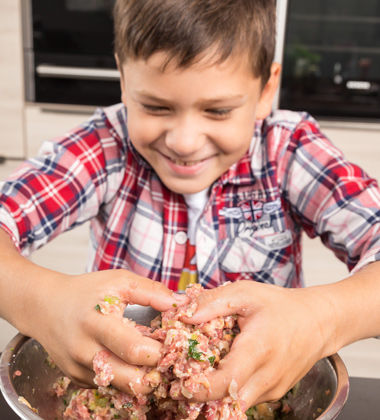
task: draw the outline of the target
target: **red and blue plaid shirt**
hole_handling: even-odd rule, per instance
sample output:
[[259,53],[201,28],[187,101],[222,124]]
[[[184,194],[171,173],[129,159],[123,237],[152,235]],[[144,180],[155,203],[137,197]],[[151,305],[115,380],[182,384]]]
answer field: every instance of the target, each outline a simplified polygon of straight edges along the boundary
[[[314,120],[308,114],[277,110],[268,118],[257,122],[250,147],[245,156],[236,163],[211,186],[209,199],[198,225],[196,236],[197,264],[199,283],[208,288],[239,279],[248,279],[290,287],[302,286],[301,235],[304,230],[311,237],[318,236],[352,271],[380,258],[380,192],[376,182],[344,157],[320,132]],[[176,291],[184,263],[187,226],[187,208],[182,196],[167,189],[147,162],[137,153],[128,137],[126,124],[127,114],[125,108],[120,104],[96,112],[89,121],[60,138],[43,144],[39,156],[26,162],[1,185],[0,225],[11,234],[15,243],[23,254],[27,255],[61,233],[91,219],[91,257],[87,267],[89,271],[124,268],[163,283]]]

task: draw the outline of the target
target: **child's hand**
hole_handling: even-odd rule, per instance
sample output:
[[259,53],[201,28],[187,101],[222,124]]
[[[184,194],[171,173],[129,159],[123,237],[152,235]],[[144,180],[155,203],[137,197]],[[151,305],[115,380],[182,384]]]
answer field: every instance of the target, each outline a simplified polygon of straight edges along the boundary
[[144,336],[135,328],[133,323],[123,320],[120,315],[110,314],[105,315],[96,310],[98,304],[104,301],[105,296],[120,296],[124,300],[132,304],[149,305],[160,311],[167,310],[173,305],[186,301],[186,296],[177,296],[162,284],[136,275],[125,270],[110,270],[82,275],[75,277],[63,276],[60,282],[53,282],[52,289],[46,291],[50,297],[48,304],[44,301],[43,319],[37,319],[33,336],[42,344],[57,365],[78,384],[85,387],[94,386],[94,374],[92,367],[94,355],[101,350],[108,350],[110,356],[108,360],[115,376],[112,384],[122,391],[131,393],[131,387],[135,393],[147,393],[150,389],[140,383],[145,372],[136,366],[155,366],[160,356],[161,344],[157,341]]
[[333,320],[329,318],[331,306],[321,295],[318,288],[302,289],[289,289],[248,281],[242,281],[205,291],[198,299],[198,308],[193,317],[185,322],[198,323],[205,322],[219,316],[238,314],[238,320],[241,331],[234,340],[231,350],[220,363],[217,369],[209,375],[210,389],[194,396],[197,401],[205,401],[219,399],[229,395],[230,383],[234,380],[238,383],[238,397],[250,406],[262,402],[279,399],[306,374],[313,365],[320,359],[335,352],[335,342],[333,334]]

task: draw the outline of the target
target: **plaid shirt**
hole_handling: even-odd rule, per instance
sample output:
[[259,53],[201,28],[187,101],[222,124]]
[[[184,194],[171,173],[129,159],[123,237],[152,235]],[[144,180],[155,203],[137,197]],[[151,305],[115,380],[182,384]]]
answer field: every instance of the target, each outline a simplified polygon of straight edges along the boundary
[[[249,279],[291,287],[302,286],[301,249],[301,235],[304,230],[311,237],[318,236],[352,271],[380,258],[380,194],[377,183],[356,166],[346,161],[343,156],[320,132],[314,120],[308,114],[277,110],[269,118],[256,122],[254,135],[248,152],[212,185],[209,199],[198,225],[196,236],[197,263],[199,283],[208,288],[239,279]],[[125,108],[119,104],[96,112],[89,121],[60,138],[44,143],[38,157],[25,162],[7,181],[1,184],[0,213],[1,226],[11,234],[16,245],[25,256],[59,234],[91,219],[91,255],[88,271],[124,268],[163,283],[175,291],[184,265],[187,224],[187,209],[183,197],[167,190],[148,163],[137,153],[128,137]]]

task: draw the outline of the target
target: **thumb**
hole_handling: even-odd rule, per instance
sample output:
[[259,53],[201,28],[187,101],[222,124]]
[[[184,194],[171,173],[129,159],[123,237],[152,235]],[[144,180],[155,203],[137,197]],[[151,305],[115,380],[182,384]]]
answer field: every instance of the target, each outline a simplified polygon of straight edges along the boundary
[[121,296],[120,297],[128,303],[133,304],[137,304],[145,306],[150,306],[159,311],[164,311],[169,309],[175,305],[181,305],[188,302],[188,298],[184,295],[176,294],[161,283],[135,274],[126,270],[124,273],[125,281],[123,282],[124,288],[120,292]]

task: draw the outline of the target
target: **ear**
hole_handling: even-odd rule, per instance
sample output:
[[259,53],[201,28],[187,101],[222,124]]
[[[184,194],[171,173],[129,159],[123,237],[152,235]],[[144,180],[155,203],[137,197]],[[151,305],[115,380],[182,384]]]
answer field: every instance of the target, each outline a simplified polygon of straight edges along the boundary
[[271,112],[274,99],[277,90],[280,82],[281,69],[281,65],[278,63],[272,63],[271,69],[271,73],[269,79],[263,89],[261,93],[257,108],[256,115],[256,119],[263,119],[267,117]]
[[116,53],[115,55],[114,55],[118,70],[119,70],[120,76],[121,97],[122,102],[125,104],[126,104],[125,97],[125,83],[124,79],[122,66],[120,62],[119,58]]

